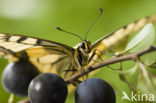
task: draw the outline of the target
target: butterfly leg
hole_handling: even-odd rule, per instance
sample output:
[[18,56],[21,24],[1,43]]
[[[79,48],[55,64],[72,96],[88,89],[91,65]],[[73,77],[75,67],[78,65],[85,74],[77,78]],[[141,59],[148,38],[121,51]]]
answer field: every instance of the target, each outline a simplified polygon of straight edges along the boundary
[[[89,63],[92,59],[93,60],[94,57],[97,51],[104,55],[107,55],[114,56],[114,54],[108,54],[104,52],[97,49],[95,49],[92,54],[90,58],[89,59]],[[102,61],[104,60],[99,56],[101,55],[97,55],[98,58]]]
[[[91,60],[93,60],[94,57],[96,53],[97,50],[99,52],[105,55],[111,55],[112,56],[115,56],[111,54],[107,54],[107,53],[105,53],[97,49],[96,48],[89,59],[89,63]],[[97,55],[99,59],[102,63],[103,59],[99,55]],[[107,66],[109,69],[114,70],[113,68],[111,68],[110,66]],[[116,69],[115,70],[116,70]]]
[[79,69],[81,70],[80,73],[81,71],[81,76],[84,81],[84,75],[83,77],[84,69],[83,68]]
[[79,80],[74,80],[76,81],[71,81],[71,83],[74,84],[72,85],[76,87],[83,81]]
[[[72,64],[70,64],[67,70],[63,70],[65,71],[64,77],[68,77],[67,76],[69,72],[76,72],[78,70],[73,68]],[[70,74],[72,75],[74,73]]]
[[69,71],[71,71],[71,63],[66,71],[65,69],[65,71],[64,77],[65,79]]
[[[88,62],[90,63],[91,59],[92,61],[95,55],[96,55],[96,51],[101,52],[99,53],[106,54],[104,52],[100,51],[97,49],[95,49],[92,54],[91,57],[90,57]],[[103,59],[98,55],[97,55],[100,60],[103,61]]]

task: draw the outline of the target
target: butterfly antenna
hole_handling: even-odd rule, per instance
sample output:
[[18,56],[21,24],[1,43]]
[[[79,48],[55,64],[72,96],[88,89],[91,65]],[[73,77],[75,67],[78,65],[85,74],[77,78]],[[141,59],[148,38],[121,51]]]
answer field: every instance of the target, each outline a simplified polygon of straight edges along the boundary
[[67,33],[73,35],[77,37],[83,41],[83,39],[78,35],[71,32],[66,31],[59,27],[56,27],[57,30]]
[[86,40],[86,38],[89,32],[93,26],[101,16],[103,12],[103,9],[101,8],[99,8],[100,14],[98,16],[93,22],[90,26],[86,33],[84,40]]

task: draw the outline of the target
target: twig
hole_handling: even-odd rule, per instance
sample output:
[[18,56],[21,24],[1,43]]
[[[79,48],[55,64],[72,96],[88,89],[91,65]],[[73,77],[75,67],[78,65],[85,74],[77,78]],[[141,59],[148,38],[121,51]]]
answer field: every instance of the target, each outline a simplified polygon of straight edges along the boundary
[[[71,84],[69,83],[74,83],[72,82],[78,80],[79,77],[80,79],[80,77],[89,73],[93,71],[102,67],[107,66],[111,64],[117,63],[122,61],[131,60],[136,60],[134,61],[138,60],[139,57],[150,52],[155,51],[156,51],[156,47],[152,46],[150,46],[150,47],[144,50],[139,52],[126,55],[118,57],[113,57],[109,59],[106,61],[104,61],[98,64],[96,64],[85,69],[83,73],[79,72],[70,77],[66,79],[65,78],[66,83]],[[25,99],[17,103],[28,103],[30,102],[28,98]]]
[[125,55],[118,57],[113,57],[109,59],[106,61],[104,61],[100,63],[96,64],[92,66],[89,66],[89,67],[85,69],[83,73],[79,72],[66,79],[65,78],[66,83],[70,84],[71,83],[74,81],[78,80],[79,77],[80,79],[80,77],[89,73],[95,70],[108,65],[116,63],[123,61],[130,60],[134,60],[134,61],[138,60],[139,57],[150,52],[155,51],[156,51],[156,47],[152,46],[151,46],[146,49],[139,52]]
[[22,100],[17,103],[30,103],[30,102],[29,98],[26,98]]

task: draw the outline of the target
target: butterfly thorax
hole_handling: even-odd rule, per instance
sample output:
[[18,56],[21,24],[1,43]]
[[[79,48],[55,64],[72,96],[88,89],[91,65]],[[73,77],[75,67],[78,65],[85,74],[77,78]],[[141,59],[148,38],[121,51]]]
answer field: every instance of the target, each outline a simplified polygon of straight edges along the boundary
[[75,50],[74,55],[75,60],[78,66],[79,67],[83,67],[87,65],[89,60],[89,55],[88,54],[90,53],[91,49],[91,45],[90,41],[85,41],[87,40],[83,41],[82,41]]

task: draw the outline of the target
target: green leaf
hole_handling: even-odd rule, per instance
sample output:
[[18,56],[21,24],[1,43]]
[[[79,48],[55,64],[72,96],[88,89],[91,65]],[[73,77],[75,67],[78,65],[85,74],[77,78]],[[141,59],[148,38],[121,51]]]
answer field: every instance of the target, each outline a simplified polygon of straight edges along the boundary
[[[138,90],[142,92],[142,93],[156,95],[156,75],[155,75],[152,73],[148,71],[147,70],[145,65],[141,63],[140,62],[140,67],[141,71],[139,76],[138,79],[138,85],[137,86]],[[156,102],[156,100],[154,100],[154,103]]]
[[138,80],[138,85],[137,85],[139,90],[140,90],[145,93],[152,93],[156,95],[156,75],[154,75],[154,74],[150,72],[145,69],[141,71],[143,73],[140,73]]
[[130,53],[139,51],[144,49],[153,44],[155,39],[155,31],[153,25],[150,23],[148,24],[134,37],[129,43],[126,47],[124,51],[125,52],[129,52]]
[[148,53],[145,55],[141,56],[141,60],[145,63],[144,64],[151,66],[153,65],[153,67],[156,62],[156,51],[153,52]]

